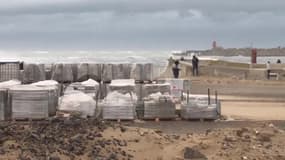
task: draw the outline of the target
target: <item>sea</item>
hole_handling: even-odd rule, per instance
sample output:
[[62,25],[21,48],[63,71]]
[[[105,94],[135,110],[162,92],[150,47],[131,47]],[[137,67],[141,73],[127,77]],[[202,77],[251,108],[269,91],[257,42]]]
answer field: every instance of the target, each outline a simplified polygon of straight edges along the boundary
[[[41,51],[43,50],[36,51],[30,50],[32,51],[0,51],[0,61],[23,61],[29,63],[43,63],[47,64],[58,63],[115,63],[152,63],[158,67],[162,68],[166,66],[168,62],[169,57],[172,56],[173,51],[142,51],[144,50],[136,51],[126,51],[122,50],[116,51],[112,50],[112,51],[101,50],[95,51],[87,51],[83,50],[75,51],[62,50],[58,51]],[[250,63],[250,57],[242,56],[198,56],[199,58],[223,60],[227,61],[234,62]],[[269,61],[274,64],[279,58],[283,64],[285,61],[285,56],[268,56],[266,57],[257,57],[257,63],[265,63]]]

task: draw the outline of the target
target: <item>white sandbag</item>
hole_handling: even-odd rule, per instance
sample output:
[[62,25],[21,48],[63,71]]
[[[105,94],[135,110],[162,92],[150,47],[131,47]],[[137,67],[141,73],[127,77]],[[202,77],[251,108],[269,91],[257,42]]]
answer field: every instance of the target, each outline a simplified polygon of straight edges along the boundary
[[61,98],[59,108],[60,111],[69,111],[74,112],[72,111],[80,112],[82,117],[85,118],[88,116],[94,116],[96,106],[96,102],[93,98],[82,92],[78,91],[73,91],[73,93],[71,94],[65,95],[62,97]]
[[24,64],[23,81],[23,83],[31,83],[45,80],[46,79],[45,66],[44,64]]
[[126,120],[130,120],[135,118],[135,106],[137,98],[135,94],[134,93],[130,94],[122,94],[116,91],[109,93],[105,99],[104,99],[102,104],[103,114],[102,112],[103,119],[107,119],[114,120],[119,119]]

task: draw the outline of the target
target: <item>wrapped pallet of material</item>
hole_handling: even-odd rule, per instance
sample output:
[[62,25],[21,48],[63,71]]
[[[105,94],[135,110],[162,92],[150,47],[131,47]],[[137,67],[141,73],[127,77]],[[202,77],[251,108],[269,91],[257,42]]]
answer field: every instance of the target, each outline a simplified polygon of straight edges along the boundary
[[113,75],[112,71],[113,73],[112,67],[113,69],[112,64],[103,64],[101,70],[101,80],[104,82],[109,82],[113,79]]
[[97,81],[101,81],[101,64],[94,64],[90,63],[89,65],[88,63],[88,77],[91,79],[93,79]]
[[57,108],[59,100],[59,98],[61,91],[61,87],[59,83],[53,80],[44,80],[46,81],[41,81],[34,83],[30,84],[33,86],[42,87],[46,88],[44,87],[49,87],[54,88],[54,89],[50,91],[52,95],[52,96],[48,97],[50,98],[50,102],[53,103],[54,103],[53,107],[48,108],[50,109],[49,111],[50,115],[55,115],[56,113]]
[[171,119],[176,118],[176,110],[175,105],[172,100],[172,97],[168,95],[163,95],[160,93],[154,93],[156,94],[152,94],[145,99],[144,104],[144,116],[143,114],[144,119],[157,119],[155,118],[164,119]]
[[208,99],[208,98],[206,95],[190,95],[188,99],[189,99],[187,103],[187,101],[183,101],[181,105],[181,118],[186,119],[218,119],[221,113],[221,109],[220,103],[219,101],[215,102],[213,98],[209,100],[214,103],[209,104]]
[[82,118],[86,118],[88,116],[94,116],[96,107],[96,102],[93,98],[86,94],[80,91],[72,91],[68,94],[66,94],[62,97],[61,98],[59,108],[60,111],[69,112],[78,112],[80,113]]
[[118,79],[116,80],[112,80],[110,85],[109,86],[109,92],[115,91],[119,91],[117,92],[124,94],[132,92],[135,92],[135,80],[133,79]]
[[52,68],[52,74],[51,78],[52,80],[56,80],[56,81],[65,83],[66,82],[73,82],[74,78],[72,67],[72,64],[55,64]]
[[6,89],[0,89],[0,119],[1,121],[6,120],[8,120],[10,118],[11,114],[11,109],[8,105],[8,90]]
[[23,81],[23,83],[27,84],[28,83],[32,83],[45,80],[46,79],[45,66],[44,64],[24,64]]
[[54,87],[40,87],[29,85],[19,85],[21,86],[16,86],[9,89],[8,93],[9,99],[9,104],[11,104],[12,112],[12,119],[38,119],[47,118],[50,116],[54,115],[54,111],[56,107],[55,104],[54,100],[54,96],[57,96],[56,92]]
[[165,83],[161,84],[147,84],[143,86],[144,97],[146,97],[150,95],[151,94],[157,93],[159,92],[163,94],[170,94],[171,92],[170,93],[170,88],[171,88],[169,83]]
[[80,81],[85,81],[89,79],[93,79],[99,81],[101,80],[101,66],[100,64],[84,63],[83,63],[78,65],[77,77],[77,81],[82,82]]
[[21,82],[18,80],[9,80],[11,81],[0,82],[0,120],[9,120],[11,117],[11,107],[12,106],[8,105],[8,89],[14,86],[21,85]]
[[171,88],[170,87],[171,91],[171,95],[175,97],[176,98],[180,98],[181,96],[181,92],[183,91],[185,92],[189,90],[190,92],[190,80],[180,79],[164,79],[162,80],[158,80],[158,83],[169,83]]
[[83,64],[79,64],[78,67],[77,79],[75,80],[80,82],[83,81],[88,80],[88,64],[86,63],[81,63]]
[[88,80],[82,82],[78,82],[70,84],[71,85],[67,86],[73,90],[77,90],[89,95],[90,96],[94,98],[99,89],[99,83],[96,81],[92,79],[88,79]]
[[112,79],[130,79],[130,77],[132,66],[131,64],[112,64]]
[[103,119],[112,120],[133,120],[135,117],[135,111],[136,99],[136,95],[127,93],[128,94],[123,94],[116,91],[110,93],[108,93],[107,97],[104,99],[102,104],[101,104],[103,112],[102,114],[103,118]]
[[19,79],[20,67],[20,62],[16,61],[0,61],[0,82],[6,81],[14,79]]
[[146,64],[138,64],[134,65],[131,71],[131,76],[130,76],[131,78],[136,80],[139,81],[149,81],[153,80],[153,64],[148,63]]

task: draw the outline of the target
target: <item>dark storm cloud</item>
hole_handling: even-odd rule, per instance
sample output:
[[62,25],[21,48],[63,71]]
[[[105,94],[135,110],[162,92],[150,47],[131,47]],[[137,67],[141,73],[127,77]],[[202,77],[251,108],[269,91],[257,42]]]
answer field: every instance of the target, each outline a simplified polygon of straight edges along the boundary
[[7,2],[3,0],[0,6],[0,47],[4,48],[19,47],[35,48],[39,47],[46,48],[65,48],[72,47],[80,49],[83,48],[93,49],[100,48],[107,49],[111,48],[142,49],[167,49],[202,48],[209,47],[212,40],[216,40],[226,46],[242,47],[247,46],[252,43],[257,46],[271,47],[285,44],[285,40],[281,34],[285,25],[285,1],[281,0],[267,1],[269,0],[253,0],[249,1],[231,0],[221,0],[217,1],[209,0],[205,1],[191,0],[146,0],[142,1],[130,0],[27,0],[11,0]]

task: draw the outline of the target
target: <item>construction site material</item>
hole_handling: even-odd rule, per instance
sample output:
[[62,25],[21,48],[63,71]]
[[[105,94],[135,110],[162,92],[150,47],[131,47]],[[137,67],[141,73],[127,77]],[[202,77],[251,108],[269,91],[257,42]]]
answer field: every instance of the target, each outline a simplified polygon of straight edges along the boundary
[[129,93],[125,94],[120,93],[116,91],[113,92],[109,93],[108,93],[107,97],[104,99],[102,104],[101,104],[103,112],[102,114],[103,118],[103,119],[112,120],[131,120],[135,118],[135,112],[136,96],[134,93],[132,94]]
[[132,64],[112,64],[112,77],[113,81],[115,79],[130,79],[131,72],[132,68]]
[[56,80],[56,81],[64,83],[69,82],[73,82],[74,78],[73,72],[73,68],[72,64],[60,64],[62,63],[53,65],[52,70],[52,74],[51,78],[52,80]]
[[133,79],[119,79],[115,80],[112,80],[110,85],[109,86],[109,92],[118,91],[120,93],[124,94],[132,92],[135,92],[135,80]]
[[28,83],[32,83],[45,80],[46,79],[45,66],[44,64],[24,64],[23,81],[23,83],[27,84]]
[[94,99],[90,96],[80,91],[73,91],[68,94],[65,94],[60,100],[59,110],[61,111],[68,112],[79,112],[82,118],[86,118],[88,116],[93,116],[95,112],[96,107],[96,103]]
[[19,79],[20,67],[20,62],[16,61],[5,61],[3,62],[4,61],[0,62],[0,82],[6,81],[14,79]]
[[19,85],[22,83],[18,80],[10,80],[8,81],[0,82],[0,88],[5,88],[5,89],[18,85]]
[[145,64],[137,64],[132,68],[131,72],[131,76],[130,76],[131,78],[136,80],[137,81],[149,81],[153,80],[153,64],[147,63]]
[[153,94],[149,95],[147,99],[145,99],[144,104],[144,116],[143,114],[144,119],[157,119],[155,118],[164,119],[172,119],[176,117],[176,113],[175,115],[176,110],[175,105],[172,100],[172,97],[168,95],[163,95],[160,93],[155,93],[157,94]]
[[171,87],[169,83],[165,83],[161,84],[146,84],[143,86],[144,94],[145,94],[144,97],[146,97],[152,94],[159,92],[163,94],[170,94],[170,89]]
[[82,82],[78,82],[70,84],[68,87],[68,89],[81,91],[82,92],[89,95],[90,96],[94,98],[96,94],[99,90],[99,83],[96,81],[92,79],[88,79],[88,80]]
[[181,96],[181,92],[183,91],[187,91],[187,90],[191,91],[190,88],[190,80],[180,79],[164,79],[162,80],[158,80],[158,83],[169,83],[171,87],[171,95],[175,97],[176,98],[180,98]]
[[11,109],[8,105],[8,93],[7,89],[0,89],[0,119],[1,121],[6,120],[8,120],[11,116]]
[[110,82],[113,78],[112,64],[103,64],[101,70],[101,78],[103,82]]
[[81,63],[83,64],[79,64],[77,70],[77,77],[76,75],[77,79],[76,80],[80,82],[83,81],[90,79],[95,79],[93,80],[100,81],[101,79],[101,64],[97,64]]
[[181,103],[181,117],[184,119],[218,119],[221,113],[221,106],[219,101],[215,99],[209,99],[209,97],[205,95],[189,95],[189,97],[185,99],[187,100]]
[[36,119],[47,118],[55,114],[56,106],[55,102],[53,101],[57,98],[55,98],[57,95],[55,87],[40,87],[29,85],[19,85],[21,86],[16,86],[9,89],[8,94],[9,98],[9,102],[7,103],[11,104],[12,112],[12,119]]

